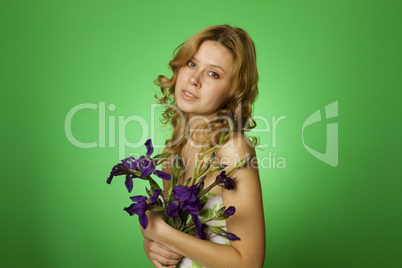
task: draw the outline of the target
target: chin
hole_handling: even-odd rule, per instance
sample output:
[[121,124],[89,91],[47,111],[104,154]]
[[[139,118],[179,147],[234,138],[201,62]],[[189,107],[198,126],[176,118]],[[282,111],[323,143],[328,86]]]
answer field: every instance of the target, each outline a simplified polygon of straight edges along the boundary
[[177,106],[182,112],[186,113],[190,113],[194,112],[194,110],[191,106],[190,108],[191,105],[185,105],[187,104],[182,102],[184,101],[180,100],[178,101],[177,102]]

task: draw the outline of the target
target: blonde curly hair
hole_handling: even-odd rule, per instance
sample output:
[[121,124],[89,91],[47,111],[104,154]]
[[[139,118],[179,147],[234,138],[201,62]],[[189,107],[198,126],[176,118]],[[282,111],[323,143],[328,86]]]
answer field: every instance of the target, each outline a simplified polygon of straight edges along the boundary
[[[156,100],[165,107],[162,116],[161,121],[165,126],[170,123],[173,129],[172,137],[165,142],[166,148],[169,152],[181,153],[182,148],[187,141],[189,132],[188,123],[189,117],[178,108],[174,97],[176,81],[180,67],[187,64],[197,52],[202,42],[209,40],[219,43],[230,51],[233,57],[233,62],[230,77],[230,90],[221,108],[217,113],[217,117],[211,121],[199,127],[204,129],[209,125],[209,130],[204,131],[203,140],[199,140],[207,149],[217,144],[221,132],[229,129],[228,119],[232,110],[234,113],[235,131],[243,133],[250,130],[256,126],[256,122],[252,117],[252,107],[258,95],[258,76],[255,47],[253,42],[247,33],[242,28],[235,28],[228,25],[219,25],[206,28],[191,37],[175,49],[174,54],[174,58],[168,63],[173,73],[172,77],[168,78],[160,74],[154,82],[160,89],[162,96],[155,95]],[[253,145],[259,143],[255,137],[251,137]]]

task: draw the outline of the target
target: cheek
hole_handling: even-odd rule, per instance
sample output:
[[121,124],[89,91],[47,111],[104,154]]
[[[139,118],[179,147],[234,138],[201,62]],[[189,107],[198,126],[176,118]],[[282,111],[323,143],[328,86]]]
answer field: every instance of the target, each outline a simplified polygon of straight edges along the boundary
[[214,97],[218,102],[223,102],[226,98],[229,93],[229,88],[226,84],[224,85],[219,85],[219,86],[212,89],[212,94]]
[[176,81],[176,85],[178,83],[182,84],[186,82],[187,81],[189,76],[189,72],[188,68],[184,67],[181,67],[179,71],[178,72]]
[[180,90],[183,86],[183,72],[180,70],[178,73],[176,80],[175,86],[175,90],[174,95],[176,99],[179,97]]
[[227,95],[229,92],[230,91],[225,89],[219,88],[211,89],[211,95],[210,93],[209,103],[216,108],[217,108],[221,107],[226,99]]

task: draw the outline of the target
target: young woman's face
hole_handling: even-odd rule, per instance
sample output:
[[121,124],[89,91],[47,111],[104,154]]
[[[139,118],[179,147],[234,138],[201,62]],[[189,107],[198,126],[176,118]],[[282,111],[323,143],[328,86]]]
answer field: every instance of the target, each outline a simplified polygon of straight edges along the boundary
[[194,56],[187,64],[182,66],[178,73],[175,90],[175,98],[178,106],[183,112],[187,112],[191,116],[197,115],[206,116],[214,115],[222,106],[224,100],[230,89],[229,75],[233,58],[228,49],[216,42],[207,40],[202,43]]

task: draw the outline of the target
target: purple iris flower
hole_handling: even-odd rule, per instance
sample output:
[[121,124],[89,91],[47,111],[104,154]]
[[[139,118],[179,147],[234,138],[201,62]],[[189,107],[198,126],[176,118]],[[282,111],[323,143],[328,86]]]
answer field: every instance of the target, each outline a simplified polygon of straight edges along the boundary
[[[156,162],[152,159],[150,157],[154,150],[151,139],[148,139],[145,143],[146,149],[147,147],[147,152],[145,156],[141,156],[137,159],[135,159],[131,156],[120,161],[122,162],[113,167],[109,177],[107,179],[107,183],[110,184],[114,176],[122,175],[126,175],[125,185],[128,191],[131,192],[133,187],[133,178],[142,178],[150,176],[152,174],[154,174],[160,178],[166,180],[170,180],[171,176],[167,173],[162,171],[156,170]],[[133,174],[134,171],[137,174]]]
[[202,223],[198,217],[199,216],[193,215],[192,214],[192,219],[194,224],[196,228],[195,227],[195,232],[198,238],[201,239],[206,240],[205,225],[206,224],[202,224]]
[[234,189],[234,185],[233,183],[235,179],[231,179],[231,178],[226,176],[226,171],[222,171],[216,178],[216,182],[220,182],[219,183],[218,185],[223,187],[227,190],[232,190]]
[[138,161],[138,165],[141,171],[141,178],[149,176],[156,170],[155,165],[150,157],[153,152],[154,152],[154,148],[153,148],[151,139],[148,139],[145,143],[147,150],[146,156],[141,156],[136,160]]
[[123,162],[118,164],[113,167],[110,175],[107,180],[107,183],[110,184],[114,176],[123,175],[123,174],[127,174],[128,170],[131,167],[132,163],[127,161],[134,159],[131,155],[130,157],[125,159],[121,160]]
[[123,162],[118,164],[113,167],[109,177],[108,176],[107,183],[110,184],[114,176],[124,175],[125,173],[126,177],[125,183],[127,190],[128,188],[128,192],[131,192],[133,187],[132,175],[129,171],[129,169],[134,170],[138,169],[138,162],[131,156],[120,161]]
[[149,199],[149,203],[151,204],[155,203],[159,196],[162,191],[161,189],[156,189],[158,190],[155,190],[152,197],[150,198]]
[[139,216],[139,221],[141,225],[144,229],[146,229],[148,224],[148,219],[145,213],[149,208],[149,205],[147,201],[147,197],[143,196],[134,196],[129,198],[135,203],[131,204],[129,207],[125,207],[124,210],[128,212],[130,216],[132,216],[136,214]]
[[140,196],[142,195],[136,196],[130,197],[130,198],[134,203],[129,206],[130,207],[125,207],[124,210],[128,212],[130,216],[137,215],[139,216],[139,221],[141,225],[144,229],[146,229],[148,224],[148,219],[146,215],[146,211],[150,209],[152,204],[154,204],[158,198],[162,190],[158,189],[156,190],[155,190],[152,197],[148,199],[146,196]]
[[[147,147],[147,152],[145,156],[141,156],[135,161],[138,161],[138,168],[140,169],[141,173],[140,178],[147,177],[151,175],[152,174],[154,174],[160,178],[167,180],[170,180],[170,174],[169,174],[165,172],[156,170],[156,164],[154,160],[150,158],[152,153],[154,152],[154,148],[153,148],[151,139],[148,139],[145,143],[146,149]],[[133,177],[137,177],[134,174]]]
[[141,171],[141,176],[139,177],[146,177],[151,175],[156,169],[156,168],[152,160],[152,159],[149,158],[145,156],[140,156],[137,160],[139,164],[139,168]]
[[196,201],[189,203],[184,204],[182,210],[189,213],[190,214],[194,216],[194,215],[198,215],[203,207],[200,200],[198,198]]
[[139,167],[141,171],[141,178],[149,176],[152,174],[154,174],[160,178],[166,180],[170,180],[171,176],[168,173],[161,171],[156,170],[156,162],[152,159],[150,158],[152,153],[154,152],[154,148],[153,148],[151,139],[148,139],[145,143],[147,150],[146,156],[143,156],[139,157],[138,161],[139,163]]
[[180,185],[176,185],[174,189],[173,190],[173,197],[178,200],[180,204],[183,211],[187,212],[192,215],[198,215],[203,206],[199,198],[197,198],[198,192],[199,194],[199,189],[197,185],[192,185],[191,187],[187,186]]
[[169,204],[166,210],[166,216],[170,218],[176,217],[178,213],[179,206],[177,202],[173,202]]
[[126,169],[130,169],[135,170],[138,168],[138,163],[133,156],[129,156],[131,157],[126,158],[122,160],[121,159],[122,164]]
[[176,185],[174,189],[173,190],[173,197],[178,200],[179,200],[182,205],[184,205],[188,203],[192,203],[196,201],[197,200],[197,196],[199,192],[199,187],[198,189],[197,185],[192,185],[191,187],[187,186],[180,185]]

